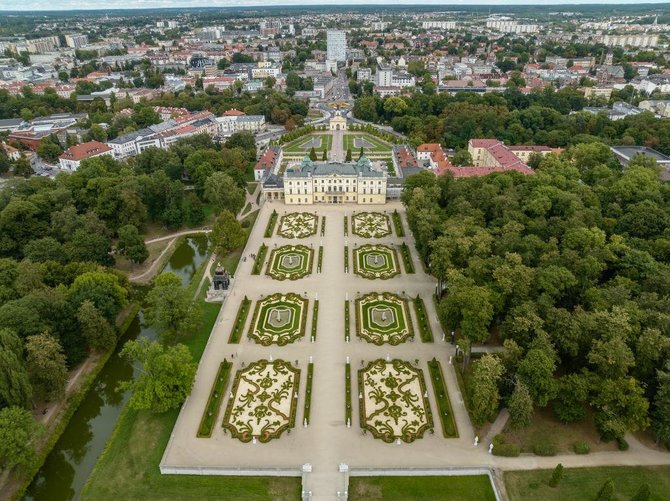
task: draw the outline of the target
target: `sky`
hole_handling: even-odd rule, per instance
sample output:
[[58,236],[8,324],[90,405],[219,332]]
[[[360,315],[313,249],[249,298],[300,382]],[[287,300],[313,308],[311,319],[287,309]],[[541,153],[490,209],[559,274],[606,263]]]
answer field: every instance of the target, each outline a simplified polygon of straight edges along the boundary
[[341,0],[280,0],[276,1],[268,0],[115,0],[57,0],[0,0],[0,10],[23,11],[93,9],[123,9],[146,8],[187,7],[218,7],[284,5],[302,6],[311,5],[361,5],[388,4],[399,5],[403,4],[440,5],[448,5],[452,6],[463,5],[560,5],[595,4],[628,4],[651,3],[667,3],[669,0],[574,0],[570,1],[550,0],[454,0],[447,1],[441,0]]

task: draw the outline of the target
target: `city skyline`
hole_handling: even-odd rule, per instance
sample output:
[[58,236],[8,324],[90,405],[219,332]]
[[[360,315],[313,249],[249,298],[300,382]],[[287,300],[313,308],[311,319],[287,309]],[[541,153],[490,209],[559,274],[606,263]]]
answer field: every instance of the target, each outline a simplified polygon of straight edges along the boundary
[[[389,0],[368,0],[362,3],[355,0],[344,0],[337,2],[329,0],[283,0],[279,2],[270,2],[266,0],[213,0],[206,2],[202,0],[139,0],[120,5],[114,5],[113,10],[125,9],[132,10],[146,9],[218,7],[222,8],[243,7],[316,6],[341,6],[390,5]],[[483,7],[514,6],[557,6],[614,4],[618,5],[667,4],[667,0],[647,0],[643,1],[625,0],[575,0],[566,2],[558,0],[539,0],[533,3],[526,0],[458,0],[447,2],[440,0],[423,0],[418,4],[409,0],[392,1],[392,5],[415,6],[479,6]],[[66,0],[57,5],[47,0],[30,0],[17,5],[7,0],[1,0],[0,5],[0,12],[53,11],[110,10],[109,2],[102,0],[90,0],[84,5],[74,0]]]

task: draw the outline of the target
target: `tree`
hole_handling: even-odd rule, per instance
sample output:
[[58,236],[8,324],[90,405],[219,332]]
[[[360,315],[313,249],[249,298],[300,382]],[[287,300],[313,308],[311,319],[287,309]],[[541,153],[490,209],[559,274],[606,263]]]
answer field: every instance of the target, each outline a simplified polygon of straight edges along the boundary
[[557,487],[563,477],[563,469],[564,471],[563,465],[559,462],[553,471],[552,476],[548,483],[550,487]]
[[18,160],[14,163],[14,167],[13,171],[15,176],[20,176],[26,178],[28,178],[34,174],[32,167],[28,159],[23,155],[21,155]]
[[143,238],[135,225],[127,225],[122,227],[118,231],[118,240],[117,249],[120,254],[126,256],[131,262],[139,264],[144,262],[149,256],[149,251],[148,251]]
[[358,159],[360,160],[364,155],[364,150],[363,146],[361,146],[359,152],[359,154]]
[[520,362],[517,373],[521,381],[525,383],[532,398],[534,403],[539,407],[545,407],[554,396],[556,391],[556,384],[554,379],[555,363],[551,355],[547,354],[544,350],[535,348],[528,350],[523,360]]
[[309,156],[310,160],[314,161],[318,160],[316,159],[318,158],[314,147],[312,146],[311,150],[310,148]]
[[534,412],[532,399],[527,387],[524,383],[517,379],[514,391],[508,401],[507,406],[510,416],[510,423],[513,429],[525,428],[529,426]]
[[458,149],[454,155],[451,159],[451,163],[456,166],[470,166],[474,163],[471,156],[467,149]]
[[631,499],[631,501],[649,501],[651,498],[651,491],[650,487],[648,483],[643,483],[640,487],[636,493]]
[[504,370],[501,362],[495,355],[487,354],[480,359],[478,363],[473,365],[472,374],[470,380],[470,402],[473,421],[476,426],[481,426],[487,421],[492,419],[495,413],[498,409],[500,397],[498,390],[498,382]]
[[346,153],[345,162],[351,162],[352,160],[352,153],[351,148],[348,148]]
[[657,370],[657,379],[658,389],[654,398],[652,416],[654,429],[658,440],[664,442],[670,442],[670,361],[668,361],[663,370]]
[[63,152],[62,148],[58,145],[53,143],[47,138],[43,138],[40,142],[37,150],[37,154],[47,162],[53,164],[57,162],[59,155]]
[[50,400],[57,399],[63,396],[68,377],[66,359],[61,345],[56,338],[47,333],[43,333],[35,336],[31,336],[26,339],[27,366],[31,381],[36,391]]
[[120,389],[124,391],[129,389],[132,393],[129,403],[132,408],[138,410],[150,410],[156,413],[162,413],[179,407],[190,394],[197,366],[188,348],[182,344],[166,347],[155,341],[151,342],[144,338],[140,340],[127,342],[119,355],[133,362],[138,362],[142,365],[139,374],[135,379],[120,383]]
[[323,151],[322,158],[321,157],[322,162],[326,162],[327,160],[327,150],[324,149]]
[[229,211],[224,210],[217,219],[210,234],[210,240],[215,247],[216,254],[223,257],[233,250],[244,245],[246,237],[244,230],[233,214]]
[[43,427],[34,420],[30,412],[20,407],[13,406],[0,409],[0,464],[5,470],[10,470],[16,467],[26,468],[34,464],[36,459],[35,446],[43,433]]
[[128,292],[121,284],[117,275],[113,273],[101,271],[93,271],[84,273],[76,277],[69,291],[71,301],[78,307],[86,300],[91,301],[107,320],[111,324],[115,323],[116,316],[122,307],[126,305]]
[[565,423],[570,423],[583,420],[586,416],[586,404],[588,400],[590,387],[588,379],[585,374],[573,374],[564,375],[558,380],[556,396],[552,403],[553,412],[559,420]]
[[23,359],[23,346],[21,340],[15,333],[8,329],[0,329],[0,408],[14,406],[25,408],[29,407],[32,394],[32,388],[29,379],[29,375]]
[[172,273],[162,273],[156,277],[153,288],[146,296],[145,319],[149,325],[155,325],[161,338],[172,342],[194,332],[198,327],[200,320],[200,310],[197,304],[192,299],[191,294],[187,288],[183,287],[180,279]]
[[83,335],[91,349],[100,352],[106,352],[112,349],[116,342],[116,335],[112,327],[91,301],[86,300],[82,303],[77,312],[77,318]]
[[614,485],[612,479],[607,479],[599,491],[596,497],[596,501],[612,501],[614,498]]
[[205,189],[205,197],[214,207],[217,212],[226,210],[236,214],[243,208],[245,200],[245,190],[239,186],[229,175],[223,172],[216,172],[207,178]]
[[592,405],[596,411],[595,416],[595,425],[603,439],[619,439],[629,432],[634,432],[646,428],[649,423],[647,416],[649,404],[644,395],[644,390],[634,378],[629,377],[618,380],[606,379],[600,381],[595,387],[596,394],[592,400]]

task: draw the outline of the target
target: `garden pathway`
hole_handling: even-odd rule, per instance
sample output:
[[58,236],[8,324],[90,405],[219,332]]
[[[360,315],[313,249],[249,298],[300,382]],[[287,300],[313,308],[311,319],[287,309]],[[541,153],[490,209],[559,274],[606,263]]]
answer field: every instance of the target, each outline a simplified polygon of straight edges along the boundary
[[330,161],[335,162],[344,162],[345,158],[344,143],[344,133],[342,130],[332,131],[332,143],[330,153]]

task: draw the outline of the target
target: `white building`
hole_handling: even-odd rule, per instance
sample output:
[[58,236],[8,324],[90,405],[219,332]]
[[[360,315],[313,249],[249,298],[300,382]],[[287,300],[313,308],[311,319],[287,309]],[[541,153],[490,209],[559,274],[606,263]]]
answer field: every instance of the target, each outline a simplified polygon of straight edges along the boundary
[[91,141],[79,144],[68,148],[65,152],[60,155],[59,160],[60,168],[64,170],[75,171],[79,168],[81,161],[90,158],[107,155],[113,156],[113,152],[112,148],[105,144],[97,141]]
[[69,34],[65,36],[65,41],[67,46],[73,48],[78,49],[88,44],[88,39],[87,35],[79,34]]
[[376,82],[377,86],[384,87],[388,87],[392,86],[393,71],[392,67],[384,65],[378,64],[376,76]]
[[456,21],[425,21],[421,23],[423,29],[432,29],[432,28],[448,30],[452,30],[456,28]]
[[602,44],[609,46],[616,46],[623,47],[627,46],[638,47],[656,47],[658,44],[658,35],[638,34],[640,35],[604,35],[602,38]]
[[357,81],[370,81],[372,78],[372,73],[370,68],[359,68],[357,71]]
[[346,61],[346,52],[347,46],[346,39],[346,35],[344,31],[334,30],[327,30],[327,55],[326,59],[331,61],[344,62]]

